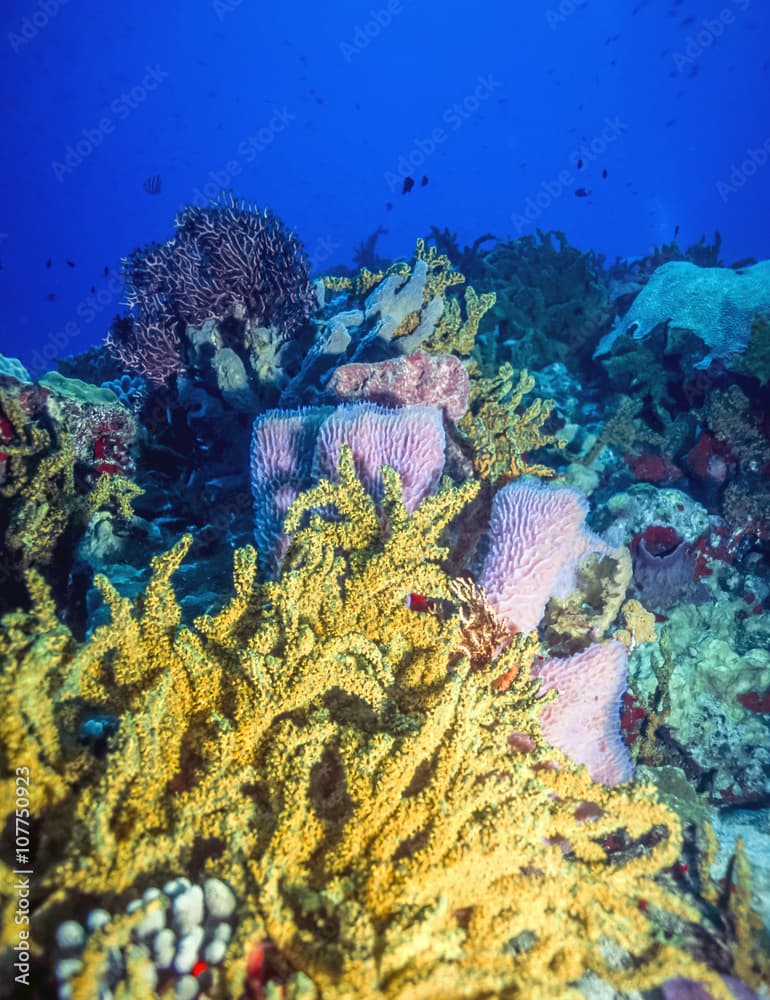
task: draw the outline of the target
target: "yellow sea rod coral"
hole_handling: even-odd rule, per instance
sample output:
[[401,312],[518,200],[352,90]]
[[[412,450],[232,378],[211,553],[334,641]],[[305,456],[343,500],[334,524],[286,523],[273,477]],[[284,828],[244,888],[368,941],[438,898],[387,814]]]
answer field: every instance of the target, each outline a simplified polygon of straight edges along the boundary
[[[294,502],[286,528],[294,534],[278,581],[259,584],[253,548],[236,553],[234,599],[218,614],[184,627],[170,579],[190,540],[158,559],[145,597],[130,603],[100,580],[113,617],[77,650],[71,641],[51,650],[51,661],[65,677],[63,701],[87,698],[121,714],[118,732],[103,763],[69,791],[71,821],[62,831],[62,854],[39,875],[50,896],[35,903],[66,914],[67,894],[136,892],[182,870],[226,879],[240,900],[240,925],[213,994],[238,997],[242,989],[246,956],[255,941],[271,940],[286,969],[288,994],[334,998],[578,997],[575,983],[590,970],[619,988],[651,986],[677,974],[704,981],[718,998],[727,997],[720,981],[660,937],[658,920],[695,920],[698,914],[657,876],[678,857],[682,839],[676,817],[647,787],[603,788],[541,740],[536,687],[528,672],[537,647],[522,636],[491,662],[477,655],[482,643],[468,638],[469,616],[418,614],[405,605],[411,591],[455,602],[464,599],[442,569],[442,531],[478,487],[445,485],[410,516],[402,504],[399,477],[385,470],[385,497],[377,507],[355,476],[350,453],[343,449],[338,484],[324,481]],[[620,830],[628,850],[613,853],[608,844]],[[23,644],[7,648],[25,664]],[[98,955],[89,955],[89,975],[99,968]],[[48,719],[48,738],[56,739],[55,721]],[[45,802],[35,812],[46,822]]]
[[534,388],[535,380],[525,369],[517,374],[507,362],[501,366],[496,376],[489,378],[482,378],[475,363],[471,363],[468,370],[471,377],[470,409],[457,426],[473,449],[473,466],[478,475],[498,487],[518,477],[528,474],[546,478],[554,475],[553,469],[540,464],[530,464],[527,459],[528,452],[553,444],[557,447],[564,447],[564,443],[543,429],[553,409],[553,401],[536,398],[524,410],[520,409],[524,396]]

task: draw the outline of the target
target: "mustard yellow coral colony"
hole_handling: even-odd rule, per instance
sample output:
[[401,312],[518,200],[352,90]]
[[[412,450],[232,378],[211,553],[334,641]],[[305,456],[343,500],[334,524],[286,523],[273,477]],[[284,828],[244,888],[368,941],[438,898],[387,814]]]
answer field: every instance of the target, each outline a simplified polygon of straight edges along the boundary
[[[699,911],[673,891],[664,871],[678,859],[682,837],[679,820],[646,786],[602,787],[541,740],[534,683],[528,673],[538,647],[533,637],[516,637],[498,656],[501,630],[476,589],[444,572],[442,532],[478,489],[473,480],[458,488],[446,483],[409,517],[396,473],[386,471],[386,496],[378,509],[355,475],[350,454],[344,450],[338,484],[324,481],[294,502],[287,525],[294,537],[279,579],[260,583],[253,548],[235,554],[234,596],[219,613],[183,626],[171,581],[191,542],[187,537],[154,563],[152,579],[143,597],[132,603],[99,579],[112,619],[79,645],[60,622],[39,576],[29,571],[30,609],[5,616],[0,640],[3,765],[12,760],[31,770],[30,810],[41,831],[32,901],[32,947],[46,949],[58,922],[96,898],[120,903],[170,875],[217,876],[233,886],[239,901],[238,929],[208,994],[241,996],[248,953],[268,941],[285,997],[568,997],[594,976],[617,988],[644,988],[680,974],[705,982],[716,998],[728,996],[722,982],[679,946]],[[131,940],[142,908],[91,934],[71,986],[73,997],[96,997],[112,950],[120,944],[126,956],[122,996],[149,996],[146,953]],[[101,705],[120,718],[109,753],[99,759],[73,739],[79,711]],[[10,866],[3,868],[5,960],[15,940]],[[431,595],[452,611],[416,615],[404,601],[411,591]],[[0,785],[3,823],[14,814],[14,777],[6,772]]]

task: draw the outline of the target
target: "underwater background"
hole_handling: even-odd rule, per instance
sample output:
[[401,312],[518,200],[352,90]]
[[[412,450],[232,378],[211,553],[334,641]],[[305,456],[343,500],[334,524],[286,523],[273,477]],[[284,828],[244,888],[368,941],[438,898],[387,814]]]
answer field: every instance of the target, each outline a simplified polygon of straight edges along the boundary
[[325,5],[218,0],[180,5],[9,0],[2,8],[3,191],[0,239],[0,997],[586,998],[664,1000],[770,997],[770,8],[756,0],[598,0],[439,6],[401,0]]

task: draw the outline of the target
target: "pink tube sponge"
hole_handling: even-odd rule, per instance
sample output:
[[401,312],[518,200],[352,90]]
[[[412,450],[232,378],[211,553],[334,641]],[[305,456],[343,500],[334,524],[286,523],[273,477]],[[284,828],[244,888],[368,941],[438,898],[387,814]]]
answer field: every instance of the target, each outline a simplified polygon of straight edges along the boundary
[[318,427],[329,411],[324,408],[307,408],[294,411],[272,410],[258,416],[253,425],[250,455],[251,482],[255,514],[255,535],[261,566],[269,575],[275,572],[288,545],[288,539],[283,532],[283,522],[288,509],[298,493],[312,485],[311,460]]
[[357,473],[368,492],[377,500],[382,494],[381,466],[388,465],[400,474],[402,480],[404,505],[411,514],[425,497],[435,489],[442,473],[445,459],[445,434],[440,409],[427,406],[409,406],[397,409],[389,409],[372,403],[340,405],[321,426],[317,440],[313,471],[316,477],[335,478],[342,444],[349,443]]
[[516,480],[499,491],[493,501],[489,533],[489,548],[480,581],[494,610],[510,628],[525,632],[535,629],[541,620],[547,603],[552,596],[562,597],[576,588],[576,570],[582,559],[591,552],[610,554],[614,551],[584,524],[589,505],[583,493],[576,488],[548,485],[529,480]]
[[543,706],[540,712],[542,732],[547,742],[561,750],[576,762],[587,766],[593,780],[610,786],[632,780],[633,765],[620,731],[620,706],[622,695],[626,688],[628,671],[626,646],[615,640],[593,644],[588,649],[566,658],[545,660],[535,666],[534,674],[542,679],[542,691],[558,689],[558,699]]

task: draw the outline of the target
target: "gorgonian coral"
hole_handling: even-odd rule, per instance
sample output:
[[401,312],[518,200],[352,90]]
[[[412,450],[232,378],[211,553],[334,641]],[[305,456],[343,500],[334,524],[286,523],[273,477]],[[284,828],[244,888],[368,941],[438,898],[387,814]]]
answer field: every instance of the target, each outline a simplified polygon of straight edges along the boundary
[[309,262],[297,237],[269,210],[260,211],[227,197],[207,207],[187,206],[176,219],[173,239],[136,249],[124,261],[123,274],[127,287],[127,301],[134,315],[114,323],[107,342],[123,363],[159,383],[183,367],[178,347],[179,335],[187,326],[199,327],[208,321],[274,328],[283,339],[292,336],[310,314],[315,298],[309,274]]

